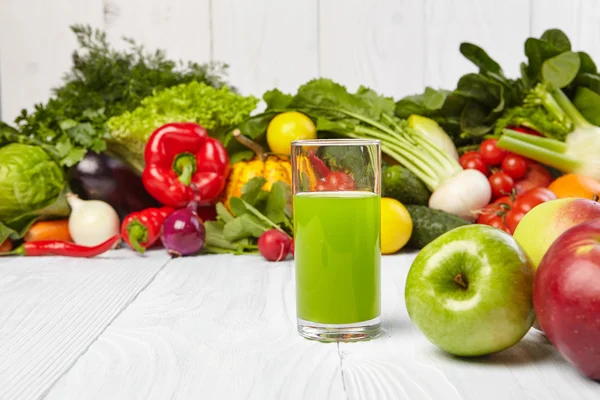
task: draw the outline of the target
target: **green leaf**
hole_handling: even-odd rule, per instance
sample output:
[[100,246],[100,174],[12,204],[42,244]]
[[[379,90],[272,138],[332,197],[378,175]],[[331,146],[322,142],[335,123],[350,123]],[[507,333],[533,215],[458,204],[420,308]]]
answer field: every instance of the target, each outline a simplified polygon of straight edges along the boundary
[[476,100],[480,103],[490,108],[497,108],[501,103],[503,106],[503,90],[502,85],[482,75],[476,74],[468,74],[460,78],[457,86],[456,93],[468,98]]
[[540,79],[542,65],[546,60],[555,56],[563,52],[561,49],[549,42],[533,38],[528,38],[525,43],[525,53],[528,59],[527,75],[530,80],[537,81]]
[[241,151],[231,154],[230,155],[229,159],[230,161],[231,166],[232,165],[238,162],[251,160],[255,155],[254,151],[248,150],[244,150],[246,151]]
[[569,39],[566,34],[559,29],[549,29],[544,32],[541,37],[541,40],[547,42],[551,44],[561,51],[571,51],[571,44]]
[[233,216],[238,217],[244,214],[248,211],[242,199],[238,197],[232,197],[229,201],[229,206]]
[[290,104],[293,98],[292,95],[283,93],[278,89],[274,89],[264,93],[263,98],[267,105],[267,109],[286,109]]
[[541,72],[543,81],[550,83],[558,88],[563,88],[570,84],[577,75],[580,67],[580,58],[578,54],[573,52],[566,52],[548,59],[543,63]]
[[242,191],[242,200],[253,206],[265,199],[268,193],[262,190],[263,185],[268,181],[262,176],[260,177],[255,177],[251,179],[243,186]]
[[481,48],[473,44],[469,43],[462,43],[460,46],[460,51],[465,57],[476,65],[479,69],[481,73],[491,72],[499,75],[503,74],[502,70],[499,64],[495,61]]
[[588,121],[593,124],[600,126],[600,94],[597,93],[587,88],[582,86],[577,89],[573,102],[575,106]]
[[234,218],[229,212],[222,202],[218,202],[220,203],[217,203],[216,208],[217,218],[224,223],[226,223],[234,219]]
[[255,216],[260,220],[265,223],[265,224],[283,232],[285,232],[277,224],[272,221],[259,211],[253,207],[249,204],[241,200],[246,208],[247,212],[248,211]]
[[265,216],[273,222],[277,224],[281,224],[285,223],[286,219],[285,211],[291,189],[285,182],[278,181],[273,184],[270,192],[267,198],[266,211]]
[[594,75],[589,73],[583,73],[576,78],[575,82],[577,86],[584,86],[597,93],[600,94],[600,78],[598,75]]
[[423,104],[427,109],[432,110],[438,110],[442,108],[450,92],[441,90],[436,90],[430,87],[426,87],[423,97]]
[[219,222],[213,221],[206,221],[204,224],[206,231],[205,247],[212,247],[229,250],[237,250],[238,246],[226,239],[223,233],[224,224]]
[[223,232],[225,238],[230,241],[234,241],[252,236],[257,238],[269,228],[259,219],[256,216],[248,214],[244,214],[225,224]]
[[579,74],[587,73],[592,74],[597,74],[597,68],[595,63],[593,60],[587,53],[583,52],[578,52],[577,54],[578,54],[580,59],[580,63]]

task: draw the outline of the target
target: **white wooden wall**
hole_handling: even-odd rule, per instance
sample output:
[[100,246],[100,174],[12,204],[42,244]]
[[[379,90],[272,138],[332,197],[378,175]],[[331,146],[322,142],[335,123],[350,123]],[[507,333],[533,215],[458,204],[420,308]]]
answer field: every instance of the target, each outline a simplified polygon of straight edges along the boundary
[[48,98],[51,88],[59,83],[61,76],[70,66],[70,55],[75,45],[74,35],[68,30],[72,23],[88,23],[95,27],[104,29],[115,42],[124,34],[150,47],[164,48],[170,56],[202,62],[210,60],[230,63],[229,80],[244,93],[260,95],[267,89],[278,87],[285,91],[294,91],[299,84],[318,76],[331,77],[353,89],[360,84],[368,85],[383,93],[397,97],[421,91],[426,86],[453,88],[458,77],[473,68],[458,52],[459,42],[469,41],[479,44],[501,63],[507,74],[516,75],[523,56],[523,44],[526,37],[539,34],[551,27],[561,28],[570,36],[575,48],[587,51],[600,63],[600,0],[214,0],[0,0],[0,118],[11,122],[21,108],[27,108]]

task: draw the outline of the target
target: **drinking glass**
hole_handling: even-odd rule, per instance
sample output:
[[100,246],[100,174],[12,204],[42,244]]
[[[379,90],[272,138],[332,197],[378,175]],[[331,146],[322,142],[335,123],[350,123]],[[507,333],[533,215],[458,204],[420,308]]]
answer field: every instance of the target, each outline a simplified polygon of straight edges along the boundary
[[381,158],[380,141],[356,139],[319,139],[292,141],[292,170],[295,271],[297,315],[298,330],[301,336],[320,341],[356,341],[374,338],[380,333],[380,260],[381,256],[380,243]]

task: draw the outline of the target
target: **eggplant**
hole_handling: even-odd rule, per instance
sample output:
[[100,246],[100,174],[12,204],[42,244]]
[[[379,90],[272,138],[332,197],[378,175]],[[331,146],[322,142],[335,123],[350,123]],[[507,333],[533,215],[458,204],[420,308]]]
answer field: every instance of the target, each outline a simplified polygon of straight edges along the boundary
[[114,208],[122,219],[129,214],[150,207],[160,207],[160,203],[156,200],[146,191],[140,175],[125,163],[107,154],[99,154],[89,151],[84,158],[69,170],[68,179],[70,190],[84,200],[99,200],[107,202]]

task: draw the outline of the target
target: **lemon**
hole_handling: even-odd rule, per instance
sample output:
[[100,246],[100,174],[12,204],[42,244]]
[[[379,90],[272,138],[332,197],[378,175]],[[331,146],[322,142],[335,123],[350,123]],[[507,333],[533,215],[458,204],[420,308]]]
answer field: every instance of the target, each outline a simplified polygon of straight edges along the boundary
[[298,140],[313,139],[317,138],[316,128],[311,119],[304,114],[295,112],[284,112],[279,114],[271,120],[267,128],[266,138],[269,147],[272,153],[289,155],[291,152],[291,141]]
[[405,206],[397,200],[392,198],[383,197],[381,200],[381,248],[382,254],[391,254],[395,253],[404,247],[412,235],[413,223],[409,213]]

